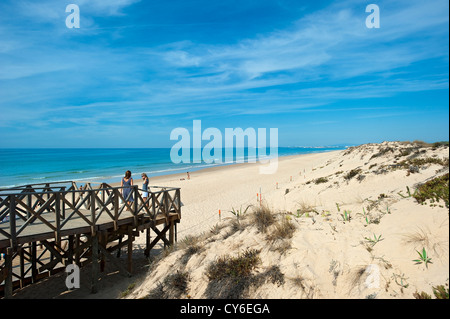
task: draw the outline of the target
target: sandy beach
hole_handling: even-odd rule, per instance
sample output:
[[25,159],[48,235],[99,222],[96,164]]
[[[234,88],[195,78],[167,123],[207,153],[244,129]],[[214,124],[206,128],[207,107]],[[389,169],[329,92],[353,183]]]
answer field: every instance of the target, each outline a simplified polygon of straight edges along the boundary
[[[247,249],[258,249],[262,263],[255,270],[260,273],[276,265],[286,279],[279,285],[270,282],[247,292],[247,298],[412,298],[416,291],[432,294],[432,287],[448,284],[449,262],[449,222],[448,209],[441,200],[437,205],[419,204],[408,192],[413,192],[419,184],[448,172],[448,166],[431,163],[405,169],[391,169],[408,158],[448,159],[448,147],[434,149],[405,143],[387,142],[382,144],[367,144],[349,150],[280,158],[278,170],[274,175],[259,175],[257,164],[223,167],[191,174],[191,180],[180,180],[183,176],[159,178],[154,183],[181,187],[183,204],[182,221],[179,227],[179,237],[198,236],[199,251],[184,265],[178,262],[188,248],[181,249],[165,258],[136,289],[131,298],[144,297],[168,276],[177,270],[189,273],[188,292],[183,297],[204,298],[208,288],[205,272],[208,266],[220,256],[240,254]],[[248,205],[259,206],[257,195],[261,189],[263,203],[280,219],[288,218],[295,228],[292,238],[288,239],[287,249],[281,249],[284,240],[270,242],[267,238],[274,229],[260,232],[248,211],[242,219],[243,229],[230,236],[228,228],[237,217],[229,211],[234,210],[244,211]],[[418,264],[414,262],[424,247],[433,264]],[[209,232],[217,225],[224,228],[214,236]],[[344,211],[350,215],[350,220],[345,222]],[[222,214],[219,222],[219,208]]]
[[[385,142],[381,144],[367,144],[345,150],[279,158],[277,173],[269,175],[259,174],[259,163],[237,164],[191,172],[189,181],[186,174],[169,175],[150,179],[150,185],[180,187],[183,206],[181,222],[178,226],[178,245],[152,260],[149,268],[126,282],[134,287],[124,294],[124,284],[118,284],[123,293],[118,294],[118,288],[99,292],[96,297],[114,297],[110,291],[115,291],[116,297],[137,298],[391,298],[413,298],[416,292],[425,292],[433,296],[433,288],[443,284],[448,290],[449,264],[449,210],[444,201],[428,200],[421,204],[413,196],[420,185],[434,178],[447,174],[447,202],[448,198],[448,146],[435,147],[401,142]],[[219,261],[246,255],[250,251],[254,252],[256,264],[242,282],[246,287],[236,287],[224,278],[214,278],[211,273],[213,265]],[[256,216],[263,206],[269,213],[271,220],[262,228]],[[171,289],[170,282],[179,274],[178,282],[185,282],[184,286]],[[145,236],[136,237],[134,246],[137,250],[145,244]],[[430,261],[416,262],[424,248]],[[80,293],[75,297],[90,298],[89,294]],[[135,176],[134,184],[142,185],[142,181]],[[290,229],[284,236],[282,229]]]

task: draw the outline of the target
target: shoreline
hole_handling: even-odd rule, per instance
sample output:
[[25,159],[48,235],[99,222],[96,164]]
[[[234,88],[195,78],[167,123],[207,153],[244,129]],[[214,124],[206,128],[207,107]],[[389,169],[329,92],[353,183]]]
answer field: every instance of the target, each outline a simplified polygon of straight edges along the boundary
[[[162,185],[154,184],[152,185],[152,181],[164,181],[162,182],[171,181],[179,181],[183,179],[187,181],[187,172],[189,172],[192,178],[193,175],[198,176],[209,174],[220,171],[225,171],[229,169],[246,167],[250,167],[253,165],[268,165],[266,164],[262,164],[258,162],[252,163],[245,162],[241,163],[220,164],[210,167],[206,167],[188,171],[181,173],[167,174],[149,177],[149,186],[160,186],[167,187],[172,185]],[[312,155],[345,151],[345,150],[338,150],[318,152],[313,153],[279,156],[278,159],[278,164],[285,161],[301,158]],[[121,181],[117,182],[110,183],[111,186],[115,187],[120,186]],[[142,183],[142,178],[133,178],[133,181],[137,181],[138,183]],[[132,174],[139,175],[140,173],[136,174],[132,172]]]
[[[236,163],[236,161],[229,163],[214,163],[208,164],[203,162],[199,163],[181,164],[184,165],[189,165],[189,167],[179,167],[175,164],[171,163],[172,167],[164,167],[169,163],[163,164],[160,168],[161,163],[155,163],[151,164],[143,163],[131,163],[127,169],[127,165],[122,163],[124,169],[123,173],[118,170],[112,171],[112,167],[107,167],[108,173],[102,176],[103,169],[94,169],[91,173],[92,177],[81,177],[73,175],[73,171],[78,171],[81,173],[87,173],[90,169],[85,167],[69,168],[65,171],[58,171],[52,172],[44,171],[32,174],[23,172],[16,174],[17,179],[14,177],[10,177],[7,183],[3,182],[6,185],[0,187],[3,190],[11,188],[20,187],[26,185],[41,185],[71,181],[75,181],[78,184],[92,183],[90,184],[99,184],[103,182],[110,183],[119,183],[125,171],[129,169],[134,173],[144,171],[151,178],[156,178],[164,176],[184,174],[188,171],[192,172],[211,168],[224,167],[232,165],[244,164],[248,163],[246,159],[244,163]],[[287,154],[278,155],[278,159],[286,157],[311,154],[331,152],[337,150],[343,150],[346,148],[340,147],[330,147],[308,148],[281,148],[284,149],[304,149],[313,150],[307,153]],[[42,177],[42,175],[50,176],[56,173],[60,176],[67,176],[67,178],[59,177],[52,178],[48,177]],[[135,167],[136,165],[147,168],[157,167],[153,173],[150,169],[139,169]],[[70,151],[76,152],[79,149],[70,149]],[[26,176],[27,181],[20,182]],[[120,151],[123,149],[111,149],[116,151]],[[19,181],[16,183],[9,182],[15,180]],[[155,149],[142,149],[152,151]],[[255,159],[257,164],[259,159]]]

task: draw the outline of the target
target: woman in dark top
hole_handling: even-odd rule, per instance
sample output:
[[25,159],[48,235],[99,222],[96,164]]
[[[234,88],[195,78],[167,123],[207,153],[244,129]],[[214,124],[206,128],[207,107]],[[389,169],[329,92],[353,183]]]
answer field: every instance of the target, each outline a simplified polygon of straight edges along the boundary
[[[131,206],[131,204],[134,200],[133,198],[133,194],[130,194],[132,190],[131,186],[133,185],[133,180],[131,177],[131,171],[127,170],[124,178],[123,177],[121,182],[122,190],[122,194],[124,198],[124,200],[128,200],[128,205]],[[127,207],[127,210],[129,210],[129,207]],[[130,196],[128,199],[129,194]]]

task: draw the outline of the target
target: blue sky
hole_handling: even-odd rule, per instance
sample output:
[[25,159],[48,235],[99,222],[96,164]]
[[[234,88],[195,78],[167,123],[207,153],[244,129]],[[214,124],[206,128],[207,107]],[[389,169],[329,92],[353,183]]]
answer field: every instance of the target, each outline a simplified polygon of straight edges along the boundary
[[[280,146],[310,146],[380,142],[387,140],[424,140],[430,142],[449,139],[449,4],[447,0],[357,1],[242,0],[238,1],[124,0],[8,0],[0,2],[0,147],[171,147],[170,132],[177,127],[192,129],[192,120],[201,120],[203,129],[217,126],[223,133],[226,128],[278,128]],[[68,29],[65,24],[67,14],[64,9],[72,2],[80,7],[81,24],[79,29]],[[366,29],[366,5],[376,3],[380,9],[380,29]]]

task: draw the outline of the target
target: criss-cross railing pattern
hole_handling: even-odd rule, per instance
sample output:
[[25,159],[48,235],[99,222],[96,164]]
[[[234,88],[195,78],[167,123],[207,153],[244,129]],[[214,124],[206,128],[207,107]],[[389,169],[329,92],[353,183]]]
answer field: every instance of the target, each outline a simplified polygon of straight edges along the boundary
[[170,214],[178,214],[178,218],[181,218],[181,210],[180,189],[152,186],[145,201],[141,194],[142,190],[136,185],[132,186],[126,198],[124,196],[125,187],[113,187],[103,182],[95,188],[88,182],[82,187],[78,187],[76,182],[61,182],[56,185],[52,184],[41,184],[29,185],[6,190],[0,190],[0,247],[15,246],[20,242],[21,237],[32,236],[36,231],[40,234],[50,232],[58,243],[65,230],[80,227],[89,227],[92,234],[95,234],[98,225],[111,222],[116,230],[120,224],[121,220],[131,218],[135,226],[142,220],[154,220],[158,218],[165,218],[168,222]]

